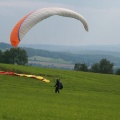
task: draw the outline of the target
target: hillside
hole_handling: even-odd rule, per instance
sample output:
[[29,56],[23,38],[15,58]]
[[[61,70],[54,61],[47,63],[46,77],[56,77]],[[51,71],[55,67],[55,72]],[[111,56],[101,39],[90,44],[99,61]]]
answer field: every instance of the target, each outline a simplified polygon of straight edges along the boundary
[[[113,51],[98,50],[94,48],[94,50],[86,50],[82,48],[81,47],[81,51],[78,51],[74,53],[74,48],[73,50],[73,54],[70,50],[69,52],[65,51],[59,52],[61,51],[54,51],[38,49],[23,47],[26,51],[28,55],[29,59],[29,64],[32,65],[36,66],[53,67],[69,69],[73,69],[75,63],[84,63],[90,66],[95,63],[99,62],[101,59],[105,58],[109,60],[110,60],[110,62],[114,63],[114,65],[119,67],[120,65],[120,56],[119,58],[120,52],[116,51],[113,50]],[[6,49],[12,47],[8,44],[4,43],[0,43],[0,49]],[[40,59],[44,57],[46,59],[42,60],[44,59]],[[53,59],[52,61],[50,60]],[[61,62],[62,61],[63,61],[63,63]],[[58,66],[57,64],[58,62]],[[61,61],[60,60],[61,59]]]
[[11,45],[3,42],[0,42],[0,50],[4,50],[9,49],[12,47]]
[[[10,71],[14,71],[18,73],[23,73],[39,75],[43,76],[51,81],[50,83],[44,83],[40,81],[31,78],[27,78],[5,75],[0,75],[0,119],[2,120],[6,119],[7,120],[11,120],[15,119],[20,120],[31,120],[35,119],[36,120],[40,119],[45,120],[81,120],[119,120],[120,116],[119,112],[120,108],[120,76],[113,75],[109,75],[90,73],[78,72],[69,70],[49,69],[26,66],[12,65],[0,64],[0,70]],[[63,90],[61,90],[59,94],[54,93],[54,82],[56,78],[60,78],[64,86]]]

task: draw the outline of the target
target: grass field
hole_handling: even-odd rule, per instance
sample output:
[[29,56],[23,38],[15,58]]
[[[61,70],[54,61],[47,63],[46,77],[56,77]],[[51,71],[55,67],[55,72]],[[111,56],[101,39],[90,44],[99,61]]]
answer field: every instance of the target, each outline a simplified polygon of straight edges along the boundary
[[74,64],[71,63],[73,62],[62,60],[64,59],[56,59],[44,57],[38,56],[32,56],[34,57],[29,57],[28,62],[28,63],[33,65],[36,66],[40,66],[40,65],[45,67],[49,67],[54,68],[52,67],[57,68],[72,69],[74,68]]
[[[81,72],[66,70],[53,69],[41,68],[25,66],[12,65],[0,64],[0,70],[9,71],[14,71],[18,73],[23,73],[30,74],[41,75],[45,78],[50,80],[50,83],[45,83],[35,79],[31,78],[22,77],[6,75],[0,75],[0,120],[119,120],[120,118],[120,76],[90,73]],[[56,78],[60,78],[63,83],[64,87],[59,94],[54,92],[54,82]]]
[[57,63],[66,64],[71,64],[73,62],[62,60],[64,59],[56,59],[44,57],[38,56],[35,56],[27,58],[31,61],[31,60],[34,61],[47,62]]

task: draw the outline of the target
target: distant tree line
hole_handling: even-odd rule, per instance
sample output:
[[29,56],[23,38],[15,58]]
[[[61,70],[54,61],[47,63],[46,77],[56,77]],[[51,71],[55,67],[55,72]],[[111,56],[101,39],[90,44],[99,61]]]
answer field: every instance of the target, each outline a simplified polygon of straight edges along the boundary
[[[88,66],[84,63],[76,63],[74,66],[74,70],[79,71],[89,72],[87,71],[97,73],[109,74],[113,74],[113,66],[115,65],[108,60],[106,59],[101,59],[100,62],[96,63],[95,63],[90,67],[92,68],[88,68]],[[115,73],[115,74],[120,75],[120,68],[118,68]]]
[[25,50],[20,48],[11,48],[5,51],[1,51],[0,49],[0,63],[12,64],[25,65],[27,62],[28,64],[28,58],[27,54]]

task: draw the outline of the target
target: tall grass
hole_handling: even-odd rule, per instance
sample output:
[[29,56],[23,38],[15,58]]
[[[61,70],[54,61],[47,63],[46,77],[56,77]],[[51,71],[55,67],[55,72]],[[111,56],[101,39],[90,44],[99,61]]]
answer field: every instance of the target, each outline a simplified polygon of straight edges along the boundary
[[[0,120],[119,120],[120,116],[120,80],[120,76],[112,75],[99,74],[79,72],[67,70],[52,69],[24,66],[12,65],[0,64],[0,70],[10,71],[14,71],[20,73],[26,73],[30,74],[41,75],[50,80],[50,83],[46,83],[30,78],[21,77],[15,76],[4,75],[0,75]],[[54,80],[59,77],[63,83],[64,87],[59,94],[54,93]]]

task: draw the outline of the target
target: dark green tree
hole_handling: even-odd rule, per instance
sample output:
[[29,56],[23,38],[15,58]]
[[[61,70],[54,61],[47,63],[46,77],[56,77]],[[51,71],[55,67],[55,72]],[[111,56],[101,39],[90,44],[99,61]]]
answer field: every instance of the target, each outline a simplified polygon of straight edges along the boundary
[[117,69],[115,74],[118,75],[120,75],[120,68]]
[[112,74],[113,72],[113,65],[115,64],[111,63],[109,63],[111,62],[106,59],[102,59],[99,64],[99,72],[101,73]]
[[115,64],[111,63],[110,62],[110,61],[106,59],[102,59],[99,63],[96,63],[92,65],[91,70],[92,72],[101,73],[108,74],[112,74],[113,72],[113,65]]
[[99,63],[96,63],[91,66],[91,70],[90,71],[92,72],[99,73]]
[[88,71],[88,68],[86,64],[84,63],[76,63],[74,67],[74,70],[79,71],[86,71],[84,72]]
[[79,71],[80,69],[80,63],[75,63],[74,68],[75,71]]
[[3,63],[3,53],[0,49],[0,63]]
[[4,63],[13,64],[24,65],[28,62],[28,58],[27,54],[25,50],[20,48],[11,48],[10,50],[6,50],[4,53]]
[[9,50],[6,50],[3,54],[3,62],[9,64],[11,64],[9,63],[14,64],[10,61],[12,60]]

